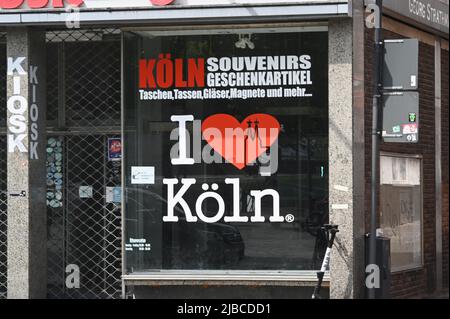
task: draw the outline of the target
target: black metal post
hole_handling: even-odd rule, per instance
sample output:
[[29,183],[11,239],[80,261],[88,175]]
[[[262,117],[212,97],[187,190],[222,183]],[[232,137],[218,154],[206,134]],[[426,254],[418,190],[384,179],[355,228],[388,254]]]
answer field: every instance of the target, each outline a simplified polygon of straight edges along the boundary
[[[383,50],[382,29],[382,0],[376,0],[376,4],[379,10],[378,14],[375,18],[375,41],[373,74],[374,84],[372,117],[373,115],[372,128],[372,154],[371,177],[371,208],[369,250],[369,264],[374,265],[376,264],[376,236],[378,209],[378,198],[377,193],[379,169],[379,147],[381,134],[380,133],[381,129],[380,124],[381,115],[382,89]],[[368,296],[371,299],[375,299],[375,288],[370,288]]]

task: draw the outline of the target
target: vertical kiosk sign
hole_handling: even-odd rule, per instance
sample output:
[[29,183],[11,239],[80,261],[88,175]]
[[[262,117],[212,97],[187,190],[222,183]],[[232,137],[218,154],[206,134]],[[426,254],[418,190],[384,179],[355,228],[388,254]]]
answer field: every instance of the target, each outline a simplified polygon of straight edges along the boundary
[[383,79],[383,122],[382,135],[384,142],[395,143],[418,143],[419,139],[419,114],[418,71],[418,58],[419,44],[417,39],[403,39],[399,40],[385,40]]

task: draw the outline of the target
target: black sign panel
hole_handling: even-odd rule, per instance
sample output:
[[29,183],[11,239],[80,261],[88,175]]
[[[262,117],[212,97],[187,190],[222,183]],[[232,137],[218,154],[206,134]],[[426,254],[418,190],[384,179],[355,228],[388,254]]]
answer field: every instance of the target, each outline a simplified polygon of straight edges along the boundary
[[383,88],[389,90],[417,90],[419,85],[418,76],[419,41],[416,39],[400,39],[396,40],[385,40],[383,79]]
[[419,140],[419,94],[416,92],[396,92],[394,93],[386,93],[383,97],[383,126],[382,135],[384,142],[399,143],[417,143]]

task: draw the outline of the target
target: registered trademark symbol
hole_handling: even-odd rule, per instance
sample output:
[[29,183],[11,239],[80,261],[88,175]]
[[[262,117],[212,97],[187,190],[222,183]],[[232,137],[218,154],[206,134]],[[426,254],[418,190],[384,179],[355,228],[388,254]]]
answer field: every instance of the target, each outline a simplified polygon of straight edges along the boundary
[[294,215],[290,214],[289,214],[285,216],[285,221],[289,223],[295,222],[294,221]]

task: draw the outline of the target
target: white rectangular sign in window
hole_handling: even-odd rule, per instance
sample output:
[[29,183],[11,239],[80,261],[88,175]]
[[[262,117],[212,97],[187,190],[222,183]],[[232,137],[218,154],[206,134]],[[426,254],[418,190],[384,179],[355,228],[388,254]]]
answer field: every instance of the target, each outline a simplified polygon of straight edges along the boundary
[[134,166],[132,167],[131,168],[131,184],[154,184],[155,182],[155,168],[150,166]]

